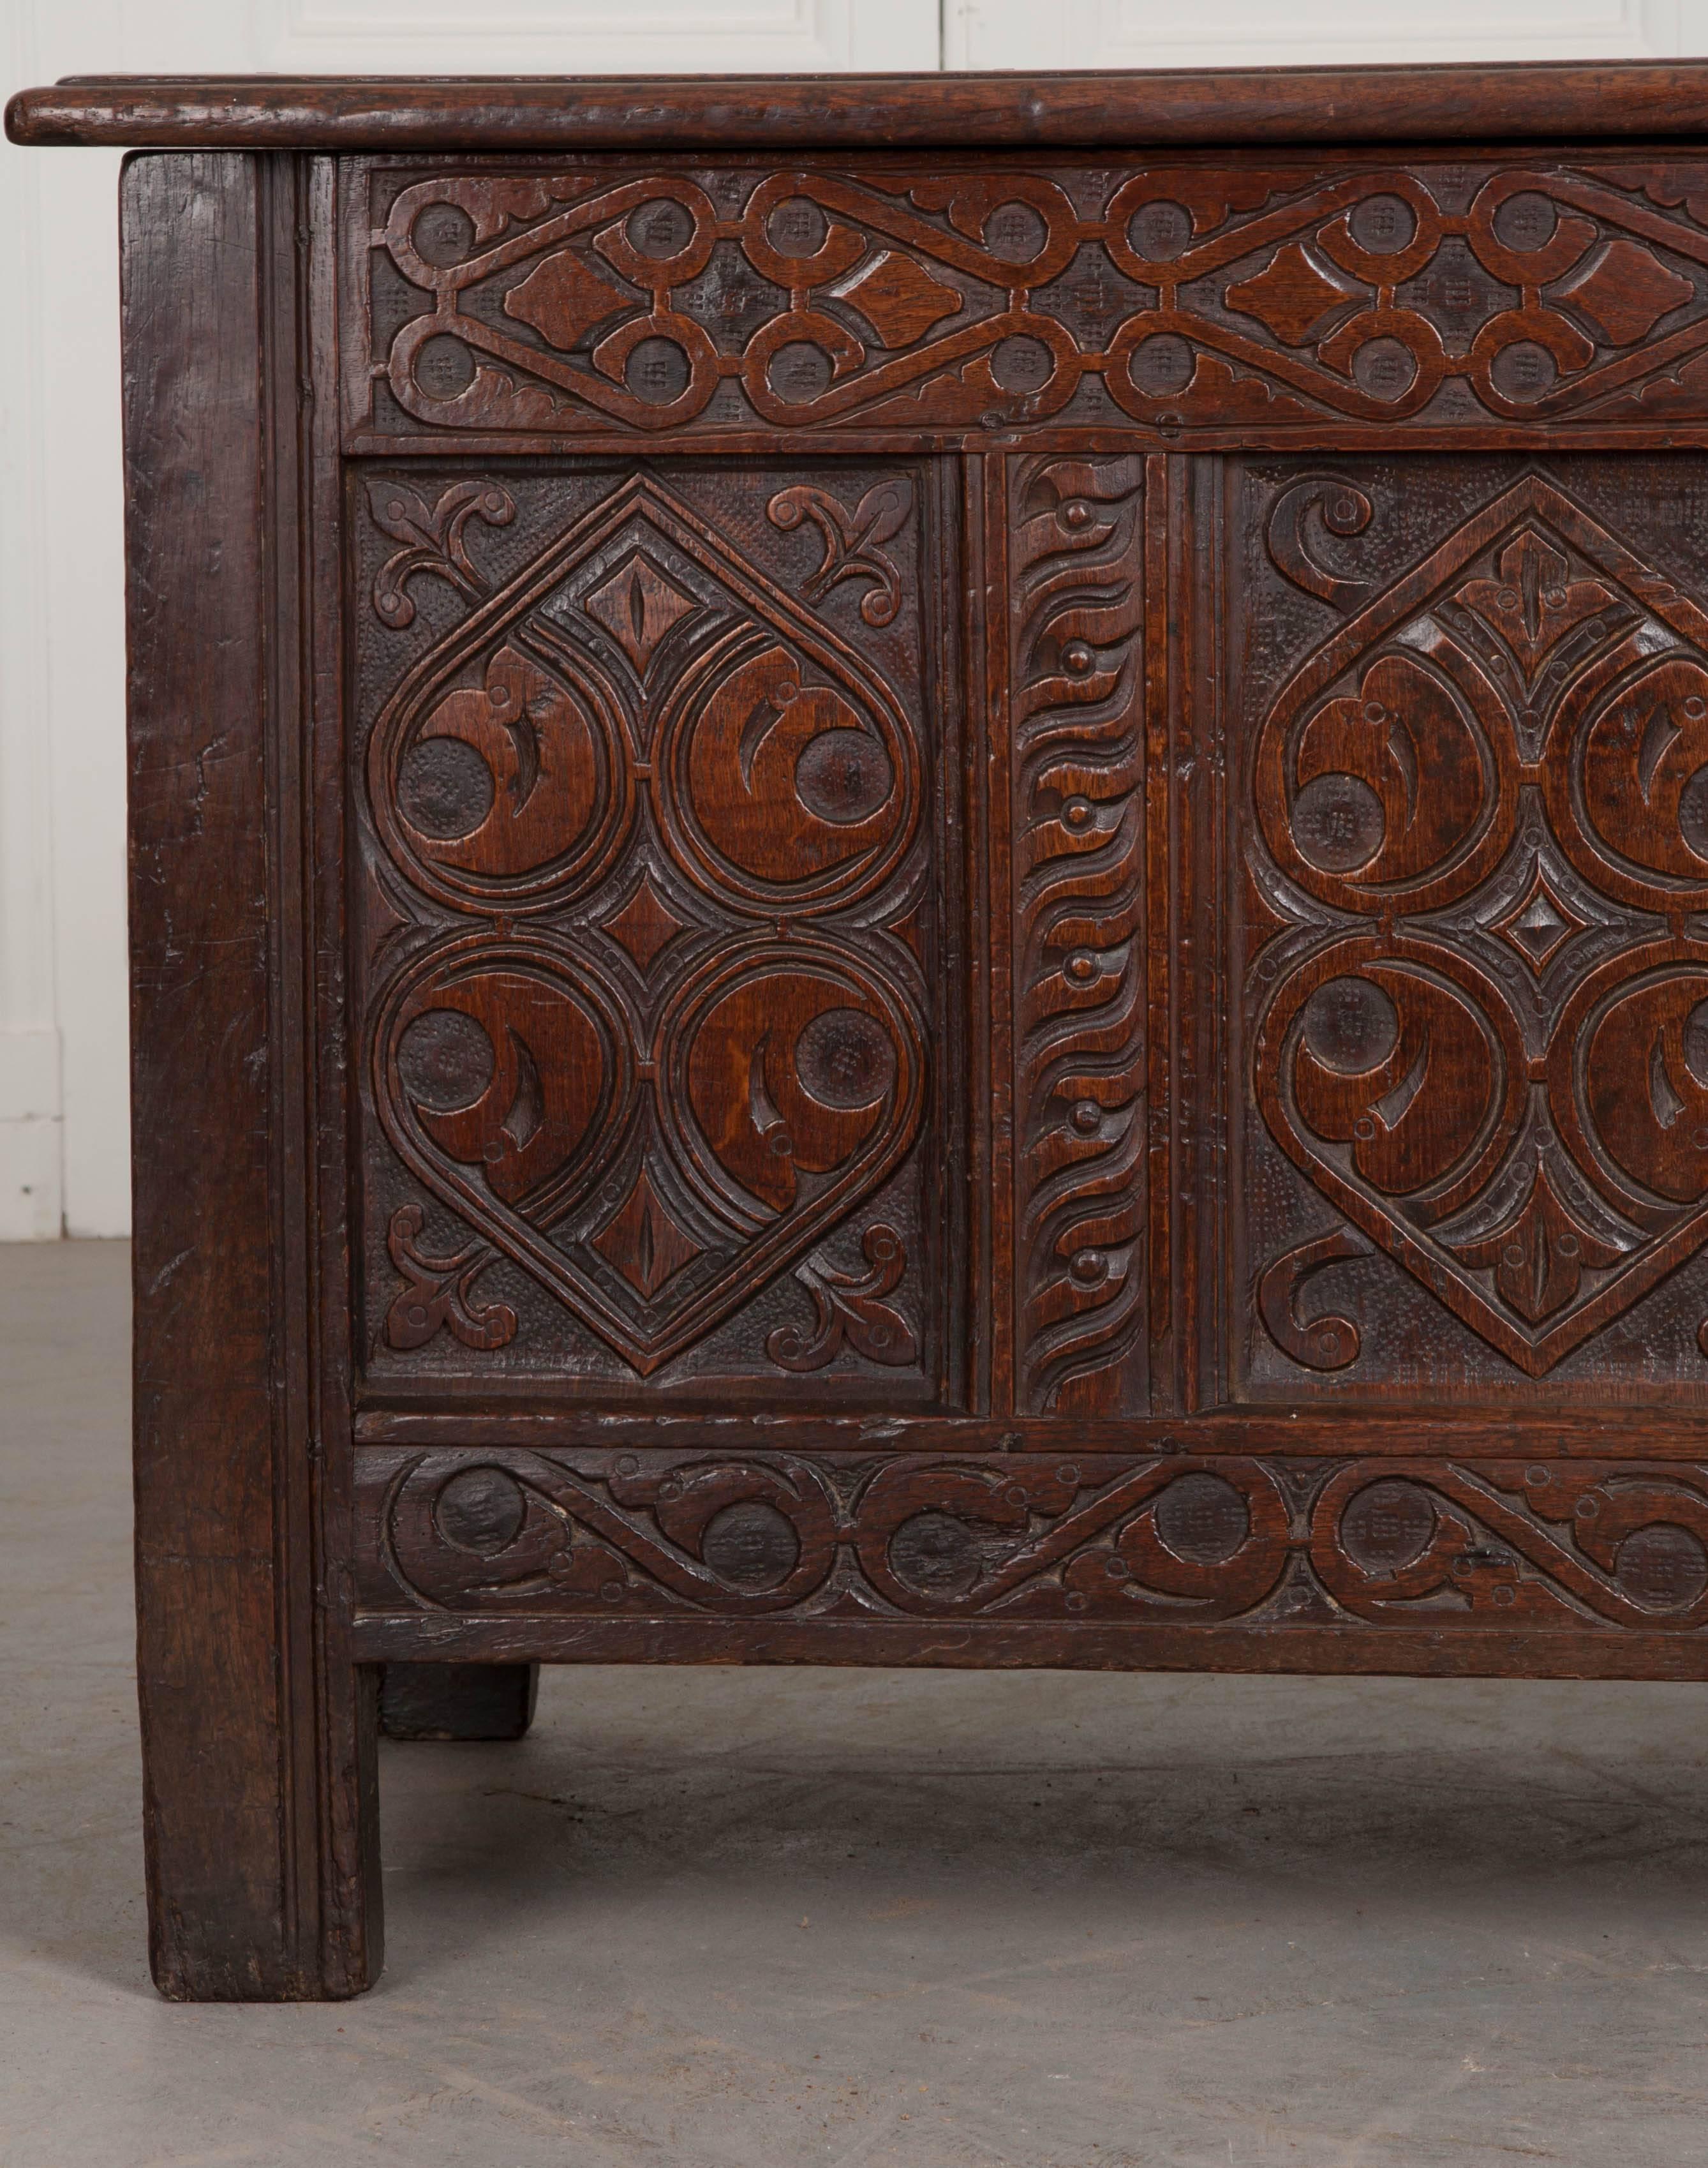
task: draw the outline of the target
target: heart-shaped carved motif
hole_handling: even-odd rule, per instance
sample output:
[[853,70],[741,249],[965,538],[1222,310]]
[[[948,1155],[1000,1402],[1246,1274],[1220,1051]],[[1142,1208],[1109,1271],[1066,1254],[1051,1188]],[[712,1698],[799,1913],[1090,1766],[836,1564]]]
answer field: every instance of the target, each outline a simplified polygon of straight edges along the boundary
[[[1531,477],[1514,486],[1349,620],[1302,666],[1271,708],[1255,750],[1256,808],[1270,863],[1253,870],[1291,915],[1284,930],[1256,950],[1253,1088],[1270,1133],[1323,1196],[1489,1344],[1530,1376],[1541,1376],[1708,1240],[1708,944],[1682,930],[1708,899],[1708,618],[1554,487]],[[1321,1368],[1355,1361],[1359,1332],[1345,1320],[1325,1338]],[[1277,1298],[1284,1352],[1312,1358]],[[1309,1270],[1321,1243],[1296,1253]]]

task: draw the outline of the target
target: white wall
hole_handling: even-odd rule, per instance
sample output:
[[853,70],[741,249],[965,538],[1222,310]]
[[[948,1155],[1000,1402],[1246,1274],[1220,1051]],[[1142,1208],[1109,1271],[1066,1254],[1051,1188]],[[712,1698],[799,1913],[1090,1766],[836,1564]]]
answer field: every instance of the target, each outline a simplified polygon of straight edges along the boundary
[[1428,0],[1427,6],[1387,6],[1367,0],[945,0],[945,65],[952,67],[1162,67],[1377,61],[1659,56],[1708,50],[1708,6],[1701,0]]
[[[0,347],[0,1240],[128,1230],[121,525],[115,227],[118,154],[0,148],[0,286],[11,320]],[[1635,56],[1708,50],[1708,0],[1433,0],[1428,11],[1376,8],[1361,0],[0,0],[0,93],[70,73],[122,72],[530,72],[1175,66],[1317,61]]]

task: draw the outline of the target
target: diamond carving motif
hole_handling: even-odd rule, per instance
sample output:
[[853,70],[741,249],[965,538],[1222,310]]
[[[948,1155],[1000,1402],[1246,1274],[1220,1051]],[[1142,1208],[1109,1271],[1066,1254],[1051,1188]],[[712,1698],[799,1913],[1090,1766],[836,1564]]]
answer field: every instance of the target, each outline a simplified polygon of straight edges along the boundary
[[1557,290],[1558,299],[1573,303],[1589,316],[1611,343],[1624,348],[1647,337],[1663,316],[1694,298],[1695,290],[1690,280],[1662,263],[1649,249],[1623,237],[1614,241]]
[[1358,295],[1358,289],[1296,242],[1281,248],[1259,274],[1229,287],[1227,297],[1228,307],[1259,319],[1286,345],[1297,348],[1322,337]]
[[618,908],[601,922],[605,931],[629,953],[644,975],[657,957],[688,924],[671,909],[648,873]]
[[695,603],[676,589],[651,559],[638,551],[628,558],[614,575],[588,595],[583,606],[617,640],[637,673],[644,675],[660,644],[677,624],[693,613]]
[[[1252,872],[1287,922],[1254,959],[1254,1092],[1274,1140],[1339,1213],[1522,1373],[1541,1377],[1708,1241],[1708,615],[1562,491],[1533,476],[1506,490],[1374,598],[1340,579],[1351,613],[1297,670],[1270,708],[1257,742],[1256,808],[1264,844]],[[1333,1318],[1320,1365],[1289,1305],[1297,1275],[1348,1251],[1334,1237],[1267,1267],[1265,1317],[1279,1347],[1313,1367],[1355,1360],[1358,1329]],[[1271,551],[1283,572],[1314,595],[1329,592],[1290,525],[1271,527]]]
[[959,314],[963,305],[961,295],[936,279],[910,256],[885,251],[863,263],[857,274],[832,290],[867,318],[886,348],[899,348],[912,344],[946,318]]
[[546,258],[525,279],[506,293],[503,306],[506,316],[533,327],[556,348],[573,350],[592,328],[625,307],[627,296],[609,279],[590,269],[577,254],[565,250]]
[[1540,864],[1536,865],[1528,888],[1517,905],[1504,917],[1493,922],[1493,928],[1514,948],[1534,973],[1540,975],[1573,934],[1584,930],[1589,923],[1551,887]]
[[639,1293],[650,1301],[669,1279],[702,1254],[703,1246],[685,1234],[662,1205],[643,1167],[618,1213],[591,1239],[591,1246],[608,1259]]

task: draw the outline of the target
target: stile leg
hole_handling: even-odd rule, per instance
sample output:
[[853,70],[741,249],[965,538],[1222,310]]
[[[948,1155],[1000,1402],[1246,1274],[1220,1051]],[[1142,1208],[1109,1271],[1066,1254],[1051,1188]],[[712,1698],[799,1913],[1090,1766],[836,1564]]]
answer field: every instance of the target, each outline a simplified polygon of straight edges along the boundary
[[300,410],[294,346],[295,161],[238,154],[172,154],[134,159],[122,184],[129,606],[138,1653],[151,1964],[161,1992],[177,2000],[293,2001],[347,1996],[370,1985],[382,1962],[377,1841],[377,1671],[351,1661],[346,1576],[316,1570],[349,1473],[311,1429],[308,1273],[303,850],[287,763],[303,734],[294,580]]

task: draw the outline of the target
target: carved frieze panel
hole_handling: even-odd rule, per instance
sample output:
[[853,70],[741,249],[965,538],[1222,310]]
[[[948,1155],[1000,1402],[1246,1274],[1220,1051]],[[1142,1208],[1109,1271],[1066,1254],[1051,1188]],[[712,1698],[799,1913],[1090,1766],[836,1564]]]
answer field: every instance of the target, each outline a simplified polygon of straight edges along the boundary
[[738,1380],[749,1397],[862,1390],[920,1400],[946,1390],[946,1118],[959,1028],[943,986],[943,858],[955,731],[927,666],[940,533],[926,476],[896,468],[605,467],[517,475],[363,471],[353,476],[358,736],[350,793],[363,830],[355,900],[358,1033],[366,1108],[363,1161],[367,1368],[376,1380],[457,1374],[619,1391]]
[[1708,415],[1708,163],[1416,156],[1400,167],[1377,157],[1117,165],[1084,157],[1039,167],[881,159],[777,168],[749,162],[655,166],[593,157],[570,167],[363,165],[352,172],[349,424],[399,434],[443,429],[551,437],[784,430],[927,432],[1140,423],[1167,442],[1201,430],[1309,435],[1332,423],[1493,434],[1531,424],[1662,422]]
[[1230,1267],[1244,1391],[1268,1397],[1525,1389],[1533,1394],[1708,1393],[1708,571],[1701,542],[1702,465],[1699,463],[1375,460],[1249,470],[1238,495],[1245,626],[1229,792],[1240,887],[1233,948],[1244,1108]]
[[1708,1472],[1691,1464],[1258,1459],[1220,1455],[835,1458],[507,1452],[364,1455],[358,1500],[361,1608],[372,1613],[442,1611],[488,1619],[528,1617],[891,1619],[1317,1628],[1424,1627],[1456,1635],[1520,1627],[1599,1632],[1697,1629],[1708,1621]]

